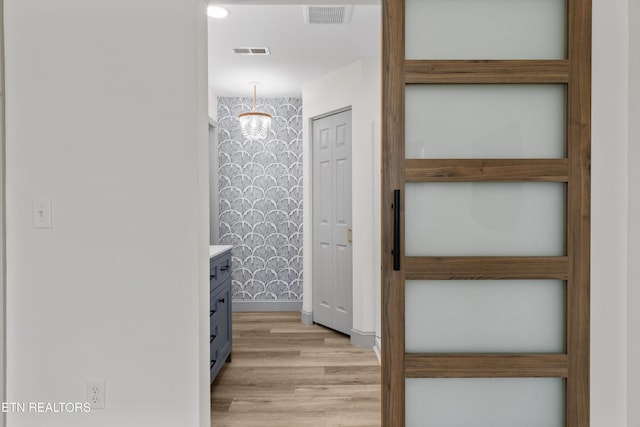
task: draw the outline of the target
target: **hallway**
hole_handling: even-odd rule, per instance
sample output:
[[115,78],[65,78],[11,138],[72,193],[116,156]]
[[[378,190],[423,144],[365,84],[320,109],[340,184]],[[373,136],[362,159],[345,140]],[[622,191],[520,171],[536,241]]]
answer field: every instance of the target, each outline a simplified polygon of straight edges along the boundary
[[334,427],[341,426],[376,427],[380,425],[380,369],[378,361],[373,351],[352,346],[346,336],[317,325],[307,326],[300,323],[300,314],[296,312],[281,313],[233,313],[233,345],[232,362],[225,365],[212,386],[212,427],[248,426],[255,427]]

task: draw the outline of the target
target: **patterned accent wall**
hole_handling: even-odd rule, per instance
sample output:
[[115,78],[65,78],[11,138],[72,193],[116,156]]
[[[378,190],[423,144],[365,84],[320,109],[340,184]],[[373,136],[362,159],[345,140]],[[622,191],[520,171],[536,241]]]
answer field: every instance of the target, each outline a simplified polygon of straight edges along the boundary
[[265,140],[249,141],[242,137],[237,116],[241,113],[250,111],[252,107],[252,98],[223,98],[218,99],[219,158],[220,244],[235,246],[232,250],[232,286],[233,300],[302,300],[302,226],[302,100],[297,98],[274,98],[258,99],[257,111],[270,113],[273,118],[269,134]]

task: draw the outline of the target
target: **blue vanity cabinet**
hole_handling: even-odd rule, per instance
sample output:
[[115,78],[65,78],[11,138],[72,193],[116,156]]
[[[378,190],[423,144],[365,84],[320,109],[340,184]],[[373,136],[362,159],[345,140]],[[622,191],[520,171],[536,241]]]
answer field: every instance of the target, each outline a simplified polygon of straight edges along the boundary
[[228,249],[215,255],[210,258],[210,381],[213,382],[216,376],[225,362],[231,362],[232,339],[231,282],[231,251]]

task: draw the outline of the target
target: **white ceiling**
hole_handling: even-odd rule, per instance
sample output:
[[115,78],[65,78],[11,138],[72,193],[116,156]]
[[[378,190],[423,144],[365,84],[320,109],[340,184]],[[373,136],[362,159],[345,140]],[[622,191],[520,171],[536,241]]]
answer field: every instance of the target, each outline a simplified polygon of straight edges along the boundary
[[[258,97],[300,97],[303,83],[312,80],[361,58],[379,56],[380,50],[380,5],[354,5],[350,23],[345,25],[331,24],[303,24],[303,5],[279,4],[275,5],[253,4],[221,4],[230,11],[229,16],[223,20],[208,18],[209,28],[209,85],[215,96],[252,96],[252,81],[262,82],[258,89]],[[269,47],[272,53],[268,56],[233,55],[232,49],[238,47]]]

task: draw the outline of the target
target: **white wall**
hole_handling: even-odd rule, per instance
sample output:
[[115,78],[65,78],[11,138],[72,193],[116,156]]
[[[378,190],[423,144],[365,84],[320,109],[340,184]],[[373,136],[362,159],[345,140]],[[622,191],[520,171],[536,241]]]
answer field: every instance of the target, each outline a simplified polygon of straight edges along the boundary
[[[197,315],[199,322],[197,333],[199,345],[197,351],[197,360],[198,366],[195,370],[199,380],[198,401],[194,402],[198,405],[197,413],[199,417],[198,427],[211,427],[210,342],[210,284],[209,280],[210,210],[209,196],[210,192],[209,140],[208,93],[208,48],[206,7],[209,1],[203,0],[191,0],[183,5],[192,13],[195,20],[195,35],[188,33],[195,38],[196,59],[195,80],[191,82],[192,76],[186,78],[191,83],[195,83],[191,95],[196,103],[196,112],[186,112],[188,118],[192,113],[197,132],[196,139],[189,141],[197,148],[195,169],[189,169],[197,173],[197,190],[196,201],[191,200],[192,208],[197,210],[198,219],[196,223],[178,223],[179,227],[193,227],[197,237],[197,266],[198,274],[196,286],[196,296],[198,307]],[[191,310],[193,307],[187,306],[183,310]],[[185,40],[185,46],[189,46],[189,42]]]
[[628,393],[627,400],[628,418],[627,423],[629,427],[640,426],[640,351],[640,263],[640,206],[640,150],[640,0],[629,0],[629,85],[629,151],[628,160],[629,182],[629,201],[628,292],[627,308],[628,316],[627,332],[628,346],[627,360],[628,364]]
[[626,356],[627,318],[627,173],[628,131],[628,0],[593,0],[593,32],[592,189],[592,222],[591,363],[591,414],[593,426],[621,427],[626,425],[626,388],[627,360]]
[[[18,402],[84,402],[87,377],[106,378],[106,409],[84,414],[8,414],[10,427],[35,426],[209,426],[208,372],[207,183],[206,19],[204,0],[6,0],[7,166],[7,303],[7,399]],[[32,229],[32,200],[42,196],[53,199],[53,229]]]
[[379,58],[358,61],[305,84],[302,89],[303,109],[303,127],[304,237],[303,247],[304,257],[304,287],[303,312],[311,313],[313,309],[312,296],[312,220],[311,119],[323,114],[347,107],[352,107],[352,183],[353,251],[353,330],[368,335],[374,335],[376,328],[376,302],[380,280],[379,256],[380,252],[379,187],[380,171],[373,166],[379,163],[380,145],[378,129],[380,125],[380,71]]

